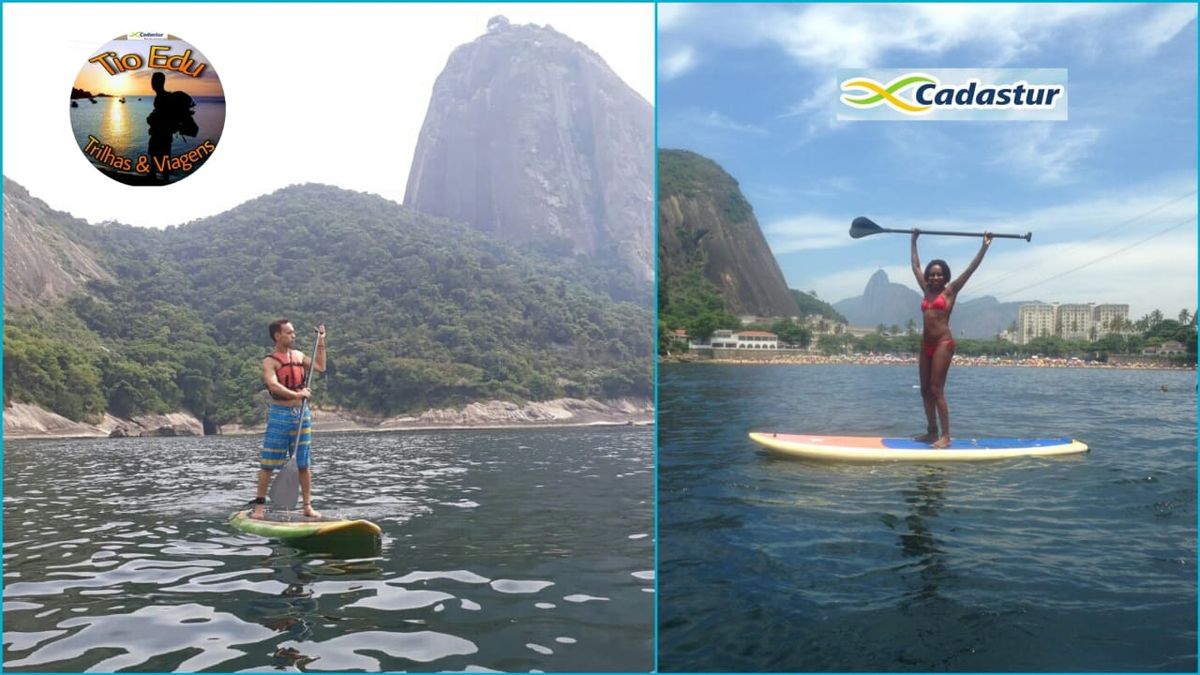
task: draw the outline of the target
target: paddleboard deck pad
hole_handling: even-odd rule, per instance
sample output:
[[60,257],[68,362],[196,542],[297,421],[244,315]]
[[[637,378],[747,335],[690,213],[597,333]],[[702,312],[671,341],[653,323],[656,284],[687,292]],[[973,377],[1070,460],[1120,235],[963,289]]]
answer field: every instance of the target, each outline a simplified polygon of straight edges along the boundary
[[948,448],[934,450],[930,444],[906,438],[867,437],[857,436],[825,436],[752,432],[748,435],[756,443],[779,455],[812,459],[846,461],[971,461],[1005,459],[1014,457],[1064,455],[1086,452],[1090,449],[1085,444],[1067,437],[1044,439],[1000,438],[954,439]]
[[251,518],[251,510],[234,512],[229,521],[236,530],[277,540],[303,549],[336,552],[352,549],[357,553],[369,555],[369,551],[378,551],[381,544],[382,532],[378,525],[366,520],[333,519],[329,518],[313,519],[294,513],[267,513],[264,519]]

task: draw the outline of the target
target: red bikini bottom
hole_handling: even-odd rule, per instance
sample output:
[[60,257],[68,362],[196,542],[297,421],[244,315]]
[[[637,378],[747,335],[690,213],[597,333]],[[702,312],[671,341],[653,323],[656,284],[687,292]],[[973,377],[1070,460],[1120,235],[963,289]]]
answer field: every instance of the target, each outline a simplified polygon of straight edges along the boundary
[[938,346],[944,343],[949,345],[952,350],[955,345],[953,338],[946,338],[946,339],[931,343],[927,342],[923,342],[922,346],[926,355],[932,358]]

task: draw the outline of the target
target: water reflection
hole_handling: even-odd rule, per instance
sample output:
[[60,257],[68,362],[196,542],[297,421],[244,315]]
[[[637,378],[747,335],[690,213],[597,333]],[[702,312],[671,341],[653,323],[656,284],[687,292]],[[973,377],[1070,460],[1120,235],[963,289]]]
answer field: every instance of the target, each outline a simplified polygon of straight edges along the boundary
[[914,489],[902,490],[902,497],[909,507],[909,513],[905,520],[908,531],[900,534],[900,544],[903,555],[917,560],[904,568],[916,568],[915,588],[905,594],[905,599],[900,605],[904,607],[931,602],[938,597],[939,586],[948,577],[948,566],[943,544],[935,535],[932,524],[944,507],[947,482],[944,468],[927,467],[925,472],[916,478]]
[[130,115],[126,106],[118,104],[110,98],[106,103],[107,111],[104,120],[103,138],[110,139],[109,143],[121,154],[131,155],[134,148],[130,147],[131,133]]

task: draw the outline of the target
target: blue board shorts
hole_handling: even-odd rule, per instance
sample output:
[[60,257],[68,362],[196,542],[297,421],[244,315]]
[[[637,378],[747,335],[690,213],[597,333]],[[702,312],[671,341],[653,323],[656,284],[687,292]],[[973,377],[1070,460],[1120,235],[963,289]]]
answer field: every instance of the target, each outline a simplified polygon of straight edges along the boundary
[[[260,469],[267,471],[271,471],[282,466],[291,450],[298,430],[300,435],[296,453],[297,466],[300,470],[309,468],[311,456],[311,411],[309,406],[293,407],[277,404],[271,404],[260,459]],[[299,418],[303,409],[303,421]]]

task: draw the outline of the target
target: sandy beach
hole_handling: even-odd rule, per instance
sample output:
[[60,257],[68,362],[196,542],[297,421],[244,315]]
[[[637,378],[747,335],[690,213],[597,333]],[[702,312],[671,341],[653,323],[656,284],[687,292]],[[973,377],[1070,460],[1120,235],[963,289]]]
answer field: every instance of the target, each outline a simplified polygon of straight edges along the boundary
[[[795,365],[822,365],[843,364],[866,365],[917,365],[918,361],[916,355],[871,354],[825,355],[819,354],[782,352],[768,355],[756,354],[755,358],[721,357],[712,358],[690,354],[660,356],[660,362],[687,363],[711,363],[749,365],[790,364]],[[1166,363],[1150,363],[1143,361],[1124,363],[1108,363],[1071,358],[1037,357],[1018,358],[987,356],[967,356],[955,355],[952,362],[956,366],[1058,368],[1094,368],[1160,370],[1196,370],[1196,366],[1184,366]]]

